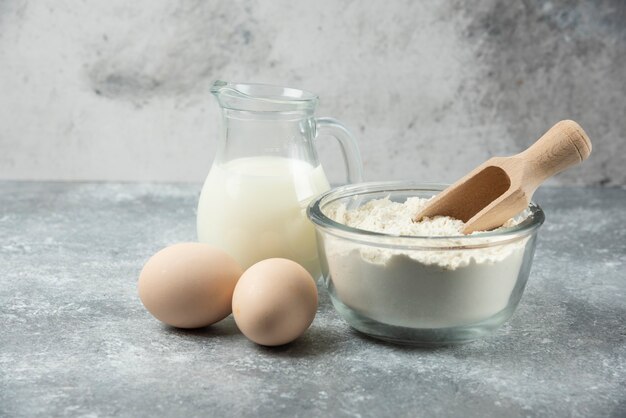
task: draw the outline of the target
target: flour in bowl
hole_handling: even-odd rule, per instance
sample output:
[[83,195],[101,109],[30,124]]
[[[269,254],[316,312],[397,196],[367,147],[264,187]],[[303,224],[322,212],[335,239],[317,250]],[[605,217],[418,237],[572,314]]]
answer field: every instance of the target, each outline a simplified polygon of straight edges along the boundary
[[[411,197],[402,203],[384,199],[372,200],[355,209],[349,209],[341,204],[325,209],[325,214],[336,222],[358,229],[392,235],[378,245],[329,236],[322,241],[334,293],[341,302],[364,316],[386,324],[415,328],[441,328],[467,325],[485,320],[505,309],[514,290],[523,261],[528,238],[524,236],[512,241],[509,237],[480,236],[479,232],[472,234],[471,242],[462,234],[463,222],[449,217],[437,217],[414,223],[411,219],[430,199]],[[414,246],[406,236],[429,237],[447,237],[434,240],[422,239]],[[511,219],[502,228],[510,228],[519,223],[520,219]]]
[[[415,197],[409,197],[404,203],[394,202],[388,198],[371,200],[357,209],[349,210],[343,205],[336,207],[333,213],[326,214],[337,222],[359,229],[393,235],[416,236],[462,236],[463,221],[445,216],[429,218],[419,222],[413,222],[412,218],[426,206],[430,199]],[[517,224],[517,220],[511,219],[499,229],[513,226]]]
[[[337,222],[357,229],[397,236],[450,237],[444,241],[440,241],[435,245],[449,247],[460,246],[468,242],[462,239],[463,221],[445,216],[431,218],[427,218],[419,222],[412,222],[412,217],[428,204],[429,199],[414,197],[409,197],[404,203],[394,202],[387,198],[372,200],[355,209],[349,210],[344,205],[340,205],[327,211],[326,215]],[[413,252],[407,253],[410,257],[427,264],[436,264],[448,269],[455,269],[469,264],[473,261],[481,263],[494,263],[506,258],[516,246],[488,246],[475,251],[462,250],[458,251],[450,250],[443,251]],[[363,255],[371,261],[377,261],[383,263],[394,254],[402,254],[406,251],[374,247],[362,247]],[[478,244],[489,244],[496,240],[477,236],[472,242]],[[510,219],[499,230],[517,225],[520,220]],[[476,236],[481,232],[476,232],[470,235]]]

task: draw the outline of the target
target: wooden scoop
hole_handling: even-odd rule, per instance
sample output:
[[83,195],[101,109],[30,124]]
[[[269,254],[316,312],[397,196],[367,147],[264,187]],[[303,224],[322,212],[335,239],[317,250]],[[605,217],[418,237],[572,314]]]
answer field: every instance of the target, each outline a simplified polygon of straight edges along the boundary
[[548,178],[588,158],[593,147],[587,135],[575,121],[564,120],[557,123],[529,148],[523,152],[509,157],[493,157],[478,167],[433,198],[425,208],[414,217],[415,223],[426,217],[449,216],[466,222],[462,233],[467,234],[475,231],[490,230],[498,227],[527,207],[536,189]]

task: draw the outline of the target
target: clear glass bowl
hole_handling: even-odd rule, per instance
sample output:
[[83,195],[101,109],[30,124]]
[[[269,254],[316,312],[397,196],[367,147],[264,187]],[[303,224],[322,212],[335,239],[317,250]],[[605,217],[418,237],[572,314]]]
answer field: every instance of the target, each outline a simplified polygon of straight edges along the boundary
[[533,203],[519,216],[520,222],[513,227],[465,236],[439,237],[415,236],[397,236],[356,229],[334,221],[332,214],[345,209],[355,209],[373,199],[387,198],[402,203],[410,196],[431,197],[445,188],[444,184],[425,184],[404,181],[354,184],[336,188],[322,195],[309,205],[307,213],[316,228],[318,247],[324,284],[338,313],[355,329],[372,337],[399,343],[419,345],[442,345],[468,342],[492,333],[512,315],[520,300],[529,275],[536,243],[537,231],[545,219],[540,207]]

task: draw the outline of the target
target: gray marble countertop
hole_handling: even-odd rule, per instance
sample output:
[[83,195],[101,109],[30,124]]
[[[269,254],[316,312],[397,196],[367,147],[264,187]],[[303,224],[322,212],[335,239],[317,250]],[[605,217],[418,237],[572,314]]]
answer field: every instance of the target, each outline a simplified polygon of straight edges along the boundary
[[528,285],[516,314],[493,337],[461,346],[427,349],[400,347],[371,340],[351,330],[334,311],[322,290],[318,314],[307,334],[290,345],[272,349],[256,346],[239,333],[231,317],[209,328],[186,332],[161,325],[144,310],[136,293],[136,280],[143,264],[152,253],[169,244],[195,239],[195,207],[200,185],[159,185],[139,184],[0,182],[0,416],[267,416],[271,417],[486,416],[626,416],[626,190],[584,188],[542,188],[535,199],[547,212]]

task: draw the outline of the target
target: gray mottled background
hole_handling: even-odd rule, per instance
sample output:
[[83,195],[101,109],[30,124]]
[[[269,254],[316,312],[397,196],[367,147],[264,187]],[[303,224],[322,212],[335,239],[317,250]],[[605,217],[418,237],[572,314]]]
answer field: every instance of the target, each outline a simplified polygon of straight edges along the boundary
[[[321,96],[319,114],[337,117],[350,126],[360,142],[368,180],[411,178],[427,181],[451,181],[490,156],[520,152],[558,119],[573,118],[585,127],[594,143],[594,154],[584,165],[559,176],[552,183],[588,185],[626,185],[626,2],[621,0],[575,1],[546,1],[542,0],[465,2],[401,1],[197,1],[172,2],[167,0],[57,1],[0,0],[0,179],[63,179],[201,181],[207,173],[215,151],[218,109],[207,89],[214,79],[280,84],[312,90]],[[319,138],[321,157],[332,181],[341,181],[343,173],[336,146],[327,138]]]

